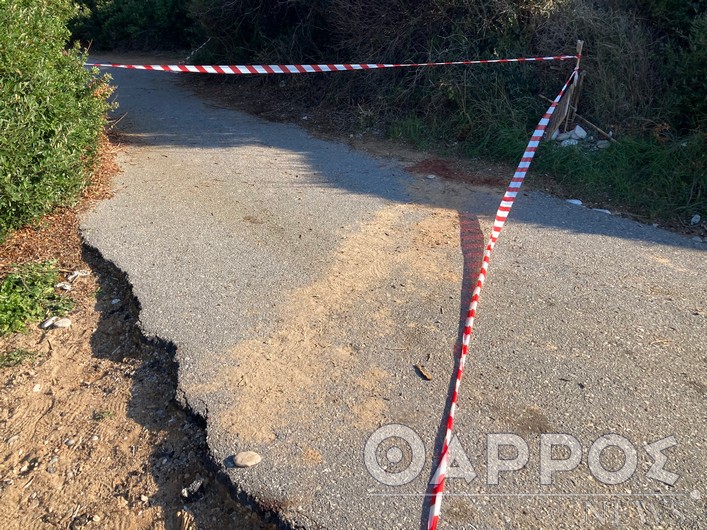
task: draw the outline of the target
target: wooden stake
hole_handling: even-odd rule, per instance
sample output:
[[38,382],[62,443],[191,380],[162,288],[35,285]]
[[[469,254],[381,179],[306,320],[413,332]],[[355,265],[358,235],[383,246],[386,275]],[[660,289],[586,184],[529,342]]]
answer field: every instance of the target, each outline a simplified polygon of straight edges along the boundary
[[[574,108],[575,113],[575,117],[579,119],[584,123],[593,128],[609,140],[615,143],[620,143],[608,133],[603,130],[582,116],[576,113],[576,108]],[[540,98],[550,103],[553,101],[543,95],[539,95]]]
[[573,123],[578,105],[579,95],[583,80],[584,72],[579,73],[579,70],[581,62],[581,58],[583,47],[583,40],[577,40],[576,49],[577,57],[578,55],[576,66],[578,73],[577,77],[574,79],[568,95],[567,94],[568,103],[568,107],[564,127],[565,133]]
[[578,39],[576,49],[578,57],[576,67],[578,70],[580,66],[582,52],[583,48],[583,41]]

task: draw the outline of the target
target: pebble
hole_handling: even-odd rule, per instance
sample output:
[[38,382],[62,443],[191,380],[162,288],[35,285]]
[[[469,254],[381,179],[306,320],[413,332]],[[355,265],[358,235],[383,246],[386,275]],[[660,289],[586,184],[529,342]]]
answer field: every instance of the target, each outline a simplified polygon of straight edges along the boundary
[[431,174],[426,176],[427,179],[432,180],[436,178],[436,175]]
[[54,316],[45,320],[39,324],[40,329],[47,329],[51,327],[56,321],[59,317]]
[[9,438],[8,438],[6,443],[9,445],[11,445],[15,443],[19,438],[19,435],[14,435]]
[[77,278],[81,277],[85,277],[90,275],[90,271],[78,270],[71,272],[67,278],[68,282],[69,282],[73,283]]
[[67,439],[64,441],[65,445],[69,446],[73,446],[75,444],[75,440],[73,439]]
[[144,503],[145,503],[149,502],[149,498],[145,495],[141,495],[140,498],[140,500]]
[[101,517],[98,515],[94,515],[92,518],[93,522],[99,522],[101,521]]
[[571,132],[564,132],[566,133],[561,133],[556,136],[556,140],[561,142],[567,140],[571,138]]
[[54,328],[58,328],[63,329],[68,328],[72,325],[72,321],[68,318],[61,318],[54,321],[53,326]]
[[111,302],[112,305],[116,305],[120,303],[121,301],[120,299],[116,298],[114,299],[112,299]]
[[573,131],[571,133],[571,137],[574,139],[581,140],[586,138],[588,134],[586,130],[584,130],[581,126],[577,125]]
[[611,215],[611,212],[608,210],[606,209],[594,208],[591,210],[606,214]]
[[41,392],[42,387],[41,384],[35,384],[33,387],[32,392],[37,393]]
[[695,214],[691,219],[691,225],[695,225],[699,224],[701,220],[701,216],[699,214]]
[[578,145],[579,141],[576,139],[567,139],[563,141],[560,144],[561,147],[566,147],[571,146]]
[[261,462],[262,458],[258,453],[251,451],[244,451],[246,452],[241,452],[235,455],[234,459],[234,463],[236,467],[243,467],[241,468],[250,467],[256,465]]
[[99,437],[97,435],[93,435],[90,440],[93,442],[95,442],[99,441]]
[[577,199],[569,199],[565,201],[576,206],[582,206],[582,201]]
[[611,142],[607,140],[601,140],[597,142],[596,146],[600,149],[605,149],[611,146]]
[[204,483],[204,479],[196,478],[187,488],[183,488],[181,492],[182,496],[186,499],[191,499],[195,500],[203,494],[200,491]]
[[55,456],[50,459],[50,460],[47,466],[47,472],[51,474],[55,473],[56,471],[56,465],[58,461],[58,458],[59,457]]

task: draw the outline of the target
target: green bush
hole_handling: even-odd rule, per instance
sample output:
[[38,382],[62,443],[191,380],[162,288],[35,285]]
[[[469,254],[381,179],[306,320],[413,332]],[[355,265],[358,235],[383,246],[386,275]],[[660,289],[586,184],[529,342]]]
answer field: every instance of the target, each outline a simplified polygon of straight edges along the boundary
[[80,13],[71,23],[73,38],[81,41],[85,44],[91,43],[94,49],[152,49],[167,50],[182,49],[192,45],[201,35],[190,16],[188,8],[189,0],[78,0],[81,7]]
[[695,19],[691,26],[687,47],[679,51],[673,64],[674,68],[672,91],[676,96],[676,104],[674,120],[683,127],[707,131],[707,11],[702,16]]
[[7,334],[25,330],[27,323],[40,320],[50,316],[64,316],[73,306],[72,300],[57,293],[54,286],[59,280],[59,274],[54,261],[30,264],[20,267],[4,279],[0,285],[0,336]]
[[70,203],[80,194],[94,165],[99,136],[105,123],[107,87],[106,80],[84,69],[84,55],[76,48],[66,50],[65,45],[70,36],[65,24],[77,11],[68,0],[53,0],[49,2],[30,0],[0,0],[0,122],[0,241],[12,229],[36,219],[58,205]]

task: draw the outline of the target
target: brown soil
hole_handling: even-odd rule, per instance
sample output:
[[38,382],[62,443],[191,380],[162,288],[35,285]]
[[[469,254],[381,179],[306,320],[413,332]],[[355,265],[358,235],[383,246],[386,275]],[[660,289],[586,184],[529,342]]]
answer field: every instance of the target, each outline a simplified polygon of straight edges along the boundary
[[[134,529],[173,528],[263,529],[272,527],[235,501],[231,494],[209,467],[203,427],[174,402],[176,371],[169,345],[146,340],[137,328],[138,307],[124,275],[92,250],[83,246],[78,230],[79,213],[109,192],[111,175],[117,170],[114,160],[116,148],[104,140],[102,164],[79,207],[63,209],[34,226],[18,230],[0,246],[0,279],[17,263],[57,258],[63,275],[75,270],[90,270],[90,276],[77,279],[70,295],[77,304],[70,314],[71,328],[43,331],[34,326],[28,332],[0,338],[0,353],[21,349],[34,353],[34,358],[18,366],[0,369],[0,518],[3,529],[78,528]],[[196,492],[185,497],[181,491],[199,480],[204,480]]]

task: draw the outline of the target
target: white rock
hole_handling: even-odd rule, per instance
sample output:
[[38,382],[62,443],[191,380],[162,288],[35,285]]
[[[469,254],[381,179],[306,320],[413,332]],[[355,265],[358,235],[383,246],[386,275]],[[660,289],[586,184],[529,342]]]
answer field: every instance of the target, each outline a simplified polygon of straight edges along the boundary
[[32,392],[37,393],[41,392],[42,387],[41,384],[35,384],[33,387]]
[[564,132],[566,133],[561,133],[556,136],[556,140],[561,142],[565,140],[567,140],[571,138],[571,132]]
[[561,147],[565,147],[577,145],[580,142],[576,139],[567,139],[563,141],[560,144]]
[[76,270],[69,274],[67,278],[68,281],[72,283],[78,278],[81,277],[86,277],[90,275],[90,271],[80,270]]
[[436,178],[436,175],[431,174],[426,176],[427,179],[432,180]]
[[54,316],[45,320],[38,325],[42,329],[47,329],[51,327],[55,323],[58,318],[59,317]]
[[261,462],[262,458],[258,453],[251,451],[245,451],[239,453],[235,455],[234,459],[234,463],[236,467],[240,467],[244,468],[253,466]]
[[144,503],[145,503],[149,502],[149,498],[145,495],[141,495],[140,498],[140,500]]
[[116,298],[117,299],[112,299],[111,302],[112,305],[116,305],[120,303],[121,301],[120,299]]
[[600,149],[605,149],[609,147],[610,147],[611,142],[607,140],[601,140],[597,142],[596,146]]
[[55,288],[60,289],[66,291],[71,291],[73,287],[70,283],[65,282],[61,282],[57,284],[56,283]]
[[565,201],[576,206],[582,206],[582,204],[583,204],[581,200],[573,199],[569,199]]
[[594,208],[591,210],[606,214],[611,215],[611,213],[609,210],[605,209]]
[[691,219],[691,225],[695,225],[699,224],[701,220],[701,216],[699,214],[695,214]]
[[559,135],[559,130],[555,130],[552,135],[551,138],[552,141],[557,140],[557,139]]
[[54,328],[58,328],[63,329],[68,328],[72,325],[72,321],[68,318],[61,318],[54,321],[53,326]]
[[577,125],[571,134],[572,138],[576,139],[581,140],[586,138],[588,134],[586,130],[584,130],[581,126]]

